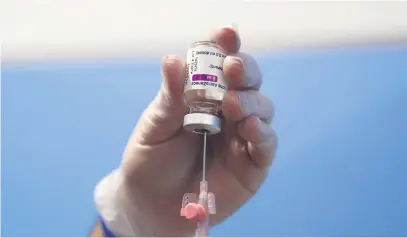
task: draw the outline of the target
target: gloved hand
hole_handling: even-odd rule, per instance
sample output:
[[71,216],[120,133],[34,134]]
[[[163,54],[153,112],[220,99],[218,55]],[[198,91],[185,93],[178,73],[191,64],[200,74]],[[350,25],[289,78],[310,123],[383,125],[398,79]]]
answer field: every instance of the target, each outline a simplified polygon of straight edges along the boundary
[[[156,97],[143,114],[126,148],[121,169],[124,177],[122,198],[125,209],[119,212],[127,213],[128,221],[139,236],[193,236],[197,223],[191,222],[180,216],[181,200],[185,192],[199,193],[199,183],[202,177],[202,136],[184,131],[182,126],[184,115],[189,111],[183,100],[186,61],[179,56],[165,56],[162,65],[162,86]],[[224,59],[224,72],[229,88],[224,97],[222,107],[223,117],[221,134],[208,136],[207,145],[207,178],[209,189],[216,197],[217,214],[210,217],[211,225],[217,224],[234,213],[255,194],[265,179],[274,156],[277,142],[276,136],[270,125],[273,115],[273,103],[258,91],[262,81],[262,75],[254,59],[248,55],[239,52],[240,38],[232,28],[225,27],[213,33],[211,39],[231,54]]]

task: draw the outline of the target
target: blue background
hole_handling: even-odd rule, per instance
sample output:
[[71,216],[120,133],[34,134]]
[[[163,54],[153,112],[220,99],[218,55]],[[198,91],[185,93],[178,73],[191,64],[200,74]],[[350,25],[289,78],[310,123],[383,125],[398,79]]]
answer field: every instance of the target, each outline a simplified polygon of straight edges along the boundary
[[[265,81],[262,91],[274,100],[276,108],[274,126],[279,136],[279,148],[272,172],[259,194],[231,218],[213,230],[215,236],[407,236],[407,45],[359,47],[258,54],[256,56],[263,70]],[[155,95],[160,85],[160,61],[93,61],[69,63],[46,63],[26,65],[2,65],[2,236],[86,236],[94,223],[96,212],[93,202],[93,190],[96,183],[111,170],[119,165],[124,146],[141,113]],[[268,216],[261,215],[264,210],[268,212]]]

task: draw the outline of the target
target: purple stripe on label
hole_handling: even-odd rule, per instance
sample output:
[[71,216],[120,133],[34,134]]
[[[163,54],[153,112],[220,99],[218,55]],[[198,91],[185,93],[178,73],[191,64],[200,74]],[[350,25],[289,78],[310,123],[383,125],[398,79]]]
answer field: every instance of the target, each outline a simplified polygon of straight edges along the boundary
[[192,75],[192,81],[204,81],[217,82],[217,76],[213,75],[203,74],[196,74]]

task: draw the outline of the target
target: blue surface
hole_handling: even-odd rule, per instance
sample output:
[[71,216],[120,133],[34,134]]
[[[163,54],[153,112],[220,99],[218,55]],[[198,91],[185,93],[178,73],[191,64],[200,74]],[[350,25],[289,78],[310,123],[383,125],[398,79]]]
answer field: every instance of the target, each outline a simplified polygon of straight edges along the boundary
[[[407,46],[373,47],[267,54],[257,56],[264,71],[265,82],[262,91],[272,98],[276,106],[274,125],[280,139],[278,154],[269,177],[259,194],[231,218],[213,230],[214,236],[407,236]],[[2,84],[2,236],[85,236],[90,230],[96,216],[93,200],[93,188],[99,179],[119,164],[123,149],[131,132],[143,110],[154,96],[160,85],[159,61],[147,62],[129,61],[113,62],[99,61],[64,65],[42,64],[19,66],[3,65]],[[262,210],[267,210],[271,217],[262,217],[257,214]]]

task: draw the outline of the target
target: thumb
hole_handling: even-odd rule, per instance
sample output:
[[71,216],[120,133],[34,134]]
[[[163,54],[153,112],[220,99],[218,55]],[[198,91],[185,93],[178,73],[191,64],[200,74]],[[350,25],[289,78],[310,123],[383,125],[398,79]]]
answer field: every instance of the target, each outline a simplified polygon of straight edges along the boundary
[[182,127],[184,115],[189,111],[188,107],[184,101],[183,95],[186,73],[186,64],[184,60],[177,56],[165,56],[162,61],[162,82],[160,90],[153,101],[146,110],[143,115],[136,130],[136,135],[139,142],[145,145],[154,145],[165,141],[177,134]]

